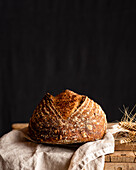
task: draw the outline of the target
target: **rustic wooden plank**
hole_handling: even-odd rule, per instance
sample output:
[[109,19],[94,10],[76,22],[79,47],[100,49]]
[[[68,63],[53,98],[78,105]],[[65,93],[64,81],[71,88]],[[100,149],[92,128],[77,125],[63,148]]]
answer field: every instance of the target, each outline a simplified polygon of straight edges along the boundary
[[136,150],[136,142],[133,142],[125,144],[126,143],[121,144],[117,141],[115,141],[115,149],[116,151],[127,150],[125,151],[132,150]]
[[111,159],[110,154],[106,154],[108,155],[105,155],[105,162],[111,162]]
[[136,163],[105,163],[104,170],[136,170]]
[[112,154],[110,154],[110,158],[111,162],[126,162],[131,163],[135,162],[135,156],[133,151],[116,151]]
[[15,123],[13,124],[12,125],[12,129],[18,130],[23,128],[28,127],[28,123]]
[[136,150],[136,142],[133,142],[125,144],[120,144],[120,143],[115,141],[115,150],[117,151],[126,150],[127,151],[132,150]]
[[115,152],[111,154],[105,155],[105,162],[128,162],[129,163],[136,162],[136,158],[135,160],[136,156],[135,158],[136,153],[135,153],[132,151],[115,151]]

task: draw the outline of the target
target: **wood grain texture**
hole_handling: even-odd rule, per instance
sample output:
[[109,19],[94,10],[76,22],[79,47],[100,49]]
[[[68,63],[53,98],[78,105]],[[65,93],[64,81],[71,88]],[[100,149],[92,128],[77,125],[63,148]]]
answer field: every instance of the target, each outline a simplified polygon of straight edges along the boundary
[[136,163],[105,163],[104,170],[136,170]]
[[105,156],[105,162],[111,162],[111,158],[110,154],[106,155]]
[[17,130],[22,129],[26,127],[28,127],[28,123],[13,123],[12,125],[12,129]]
[[133,151],[116,151],[113,153],[105,156],[105,162],[117,162],[115,163],[119,162],[134,163],[135,161],[135,155]]
[[116,150],[120,151],[125,150],[123,151],[136,150],[136,142],[127,143],[125,144],[126,143],[121,144],[117,141],[115,141],[115,150],[118,151]]

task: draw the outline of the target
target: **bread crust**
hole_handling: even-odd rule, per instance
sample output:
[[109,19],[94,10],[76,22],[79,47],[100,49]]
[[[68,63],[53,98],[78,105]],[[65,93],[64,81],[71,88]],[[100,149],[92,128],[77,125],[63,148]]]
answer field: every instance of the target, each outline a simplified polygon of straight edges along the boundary
[[39,143],[60,144],[67,144],[80,143],[89,141],[93,141],[101,139],[104,135],[107,127],[107,123],[106,116],[104,112],[101,107],[97,103],[90,99],[86,96],[77,94],[69,90],[65,90],[65,91],[61,93],[55,97],[47,93],[43,98],[34,111],[31,118],[30,117],[29,126],[29,133],[31,138],[35,141]]

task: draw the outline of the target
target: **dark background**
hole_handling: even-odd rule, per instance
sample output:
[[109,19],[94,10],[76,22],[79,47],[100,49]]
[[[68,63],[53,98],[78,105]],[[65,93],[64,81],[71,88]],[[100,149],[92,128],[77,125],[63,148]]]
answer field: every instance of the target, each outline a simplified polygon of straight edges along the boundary
[[28,122],[31,115],[34,109],[46,92],[56,95],[66,88],[81,94],[85,94],[101,105],[107,116],[108,121],[121,120],[122,114],[119,110],[123,105],[133,107],[136,102],[136,14],[136,1],[127,1],[123,0],[117,1],[110,1],[106,0],[100,1],[96,0],[84,1],[60,1],[54,0],[36,1],[31,0],[24,1],[12,0],[4,0],[0,2],[0,136],[11,130],[11,124],[15,122]]

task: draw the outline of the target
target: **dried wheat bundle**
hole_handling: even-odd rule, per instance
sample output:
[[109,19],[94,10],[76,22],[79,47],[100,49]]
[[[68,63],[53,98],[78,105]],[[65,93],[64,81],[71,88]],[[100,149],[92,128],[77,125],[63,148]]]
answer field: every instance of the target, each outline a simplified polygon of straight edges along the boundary
[[123,132],[119,134],[118,132],[118,135],[115,137],[119,138],[120,136],[120,143],[125,143],[134,142],[136,139],[136,113],[132,114],[132,113],[134,110],[136,106],[136,104],[130,112],[129,111],[128,109],[130,108],[125,108],[125,106],[123,106],[124,110],[125,111],[119,110],[124,114],[123,116],[120,122],[119,121],[119,126],[125,129],[126,130],[124,134]]

